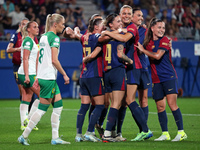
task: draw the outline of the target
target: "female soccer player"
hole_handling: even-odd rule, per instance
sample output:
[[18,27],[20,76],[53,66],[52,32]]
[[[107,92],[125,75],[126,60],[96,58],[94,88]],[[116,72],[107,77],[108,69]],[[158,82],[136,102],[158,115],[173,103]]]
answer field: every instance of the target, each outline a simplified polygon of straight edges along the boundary
[[149,56],[149,61],[150,61],[152,77],[153,87],[152,91],[153,95],[153,99],[155,100],[157,106],[159,122],[162,130],[162,134],[159,138],[155,139],[155,141],[159,141],[170,140],[170,136],[168,132],[167,122],[167,116],[165,108],[166,107],[166,98],[167,100],[168,104],[172,112],[176,123],[178,128],[178,132],[177,136],[171,141],[179,141],[183,140],[187,138],[187,136],[183,129],[183,123],[182,116],[181,112],[176,103],[178,90],[177,87],[177,75],[171,60],[171,50],[170,41],[165,35],[164,37],[165,29],[165,23],[161,20],[154,18],[150,21],[148,29],[144,42],[144,48],[139,42],[137,48],[142,52]]
[[[142,109],[145,115],[146,121],[147,123],[149,111],[148,106],[148,88],[150,88],[151,84],[150,78],[149,75],[148,68],[146,60],[145,55],[144,53],[138,53],[139,58],[142,65],[141,76],[140,74],[138,89],[138,97],[140,106]],[[139,34],[139,42],[142,44],[144,40],[146,32],[146,27],[145,29],[142,25],[141,27],[143,20],[143,14],[141,10],[136,8],[137,9],[133,9],[133,16],[132,21],[136,26],[138,30]],[[139,124],[138,125],[140,129],[140,133],[142,130]]]
[[[26,129],[18,139],[18,141],[24,145],[29,145],[27,139],[33,128],[40,120],[41,118],[46,112],[48,108],[51,103],[53,104],[53,111],[51,116],[52,134],[52,138],[51,143],[52,145],[61,144],[70,144],[70,142],[67,142],[63,140],[59,137],[59,132],[60,116],[63,108],[62,99],[59,88],[56,82],[57,74],[57,70],[63,75],[64,83],[65,84],[69,84],[69,78],[59,62],[58,57],[60,46],[60,38],[55,34],[59,33],[63,33],[62,32],[65,26],[64,25],[64,18],[62,15],[58,14],[49,14],[47,17],[46,21],[45,34],[43,34],[40,40],[40,55],[38,60],[38,64],[37,77],[39,83],[40,89],[40,102],[38,108],[31,118]],[[35,86],[36,87],[37,86],[37,82],[36,81]]]
[[21,92],[22,90],[22,100],[20,106],[21,129],[22,130],[23,130],[27,127],[24,126],[24,122],[27,118],[28,111],[28,107],[31,101],[31,99],[34,92],[39,98],[39,88],[36,89],[32,87],[35,80],[36,72],[36,66],[38,51],[38,47],[35,42],[34,40],[35,36],[37,36],[39,32],[38,24],[36,22],[32,21],[30,22],[28,22],[24,27],[22,31],[22,35],[23,43],[22,41],[21,60],[21,64],[18,70],[18,74],[19,80],[22,85]]
[[[31,116],[35,110],[36,110],[39,103],[39,101],[38,99],[34,100],[34,96],[33,94],[32,99],[29,105],[24,103],[23,104],[22,97],[22,89],[21,91],[22,86],[19,80],[18,75],[18,70],[20,66],[21,62],[21,54],[20,56],[22,41],[22,31],[23,27],[30,21],[26,18],[20,22],[19,27],[15,34],[12,35],[9,43],[7,47],[7,53],[13,53],[13,59],[12,57],[13,67],[13,73],[19,90],[20,96],[20,100],[21,102],[20,107],[20,111],[27,109],[28,106],[29,113],[28,118],[29,120]],[[23,120],[22,118],[21,122],[21,130],[24,130],[27,125],[27,121],[28,121],[26,118],[25,122],[22,122]],[[34,40],[36,44],[38,44],[38,40],[36,36],[34,39]],[[33,130],[37,130],[39,129],[35,126]]]
[[[125,66],[123,63],[123,61],[127,63],[127,64],[131,64],[134,62],[124,54],[124,45],[126,44],[115,40],[112,40],[103,46],[103,56],[104,70],[104,74],[105,92],[110,94],[111,100],[111,104],[107,119],[106,130],[105,129],[104,135],[102,139],[103,142],[114,142],[117,140],[121,141],[121,138],[113,138],[112,135],[112,131],[115,124],[118,120],[118,115],[119,111],[123,98],[125,94],[126,87],[125,70]],[[110,28],[111,32],[120,29],[118,28],[122,28],[122,24],[120,16],[116,14],[111,14],[106,17],[105,25]]]
[[129,5],[124,5],[120,10],[120,15],[123,25],[124,28],[127,28],[127,33],[123,35],[124,34],[117,34],[112,32],[106,31],[106,35],[110,36],[110,37],[119,41],[126,42],[126,50],[125,54],[130,58],[133,60],[133,64],[128,66],[126,70],[127,76],[127,89],[126,102],[131,111],[133,117],[140,125],[142,129],[142,132],[136,136],[137,137],[131,141],[141,141],[141,140],[149,138],[153,136],[152,132],[149,130],[147,125],[144,113],[135,100],[136,90],[137,92],[137,87],[139,84],[139,80],[141,73],[142,66],[139,59],[136,48],[134,48],[134,44],[138,44],[137,43],[139,39],[139,34],[136,26],[131,22],[132,20],[132,7],[128,6]]
[[[88,41],[85,41],[84,36],[83,38],[82,34],[77,34],[77,28],[75,28],[75,34],[77,38],[82,41],[81,42],[83,47],[83,65],[82,72],[80,77],[81,99],[81,107],[79,110],[77,117],[77,134],[74,141],[78,142],[83,141],[82,130],[82,128],[86,112],[88,111],[92,97],[95,102],[95,107],[91,114],[88,128],[86,133],[84,136],[85,140],[96,142],[101,140],[96,137],[95,137],[93,133],[94,127],[101,114],[101,113],[104,108],[104,91],[102,65],[102,53],[103,52],[99,53],[102,49],[100,44],[98,42],[101,35],[100,34],[102,31],[104,27],[103,26],[103,22],[101,18],[97,18],[93,20],[90,20],[89,25],[89,32],[92,33],[89,37]],[[96,50],[98,55],[92,55],[94,50]]]

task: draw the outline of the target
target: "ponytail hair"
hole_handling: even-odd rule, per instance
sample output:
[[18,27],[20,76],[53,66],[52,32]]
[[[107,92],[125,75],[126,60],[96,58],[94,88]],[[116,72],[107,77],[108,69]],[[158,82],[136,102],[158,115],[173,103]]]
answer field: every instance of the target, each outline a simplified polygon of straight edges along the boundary
[[94,27],[95,25],[99,25],[101,23],[102,19],[100,18],[95,18],[97,19],[90,20],[88,28],[89,32],[93,32],[94,31]]
[[46,19],[45,33],[48,32],[53,25],[54,23],[58,23],[61,22],[62,18],[63,20],[64,18],[62,15],[54,13],[55,14],[49,14]]
[[31,27],[29,26],[34,22],[36,21],[30,21],[23,27],[21,33],[22,31],[22,40],[24,40],[27,35],[28,37],[28,33],[27,29]]
[[146,35],[144,40],[144,44],[143,44],[145,48],[147,46],[149,42],[153,37],[153,33],[151,29],[152,26],[156,25],[157,22],[163,22],[163,21],[154,17],[154,18],[151,19],[149,24],[148,27]]

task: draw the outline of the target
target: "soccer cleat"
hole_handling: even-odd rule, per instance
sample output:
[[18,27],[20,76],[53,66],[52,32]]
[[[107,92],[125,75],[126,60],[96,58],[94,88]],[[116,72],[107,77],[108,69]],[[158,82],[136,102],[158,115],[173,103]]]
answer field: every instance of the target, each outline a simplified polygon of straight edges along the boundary
[[149,129],[147,135],[146,133],[144,140],[145,138],[145,140],[150,138],[154,135],[153,134]]
[[96,128],[99,134],[99,135],[101,139],[104,134],[104,130],[100,125],[96,124],[95,123],[95,128]]
[[107,136],[103,136],[102,141],[104,143],[114,142],[118,142],[116,139],[110,136],[105,137]]
[[115,136],[116,141],[121,142],[122,141],[126,141],[127,139],[122,137],[122,134],[120,133],[118,133],[116,137]]
[[156,141],[160,141],[171,140],[170,136],[168,132],[163,132],[161,136],[158,138],[153,140]]
[[144,132],[142,130],[142,132],[137,134],[137,136],[133,139],[130,140],[132,141],[140,141],[144,140],[143,136],[144,138]]
[[28,140],[29,139],[25,139],[23,136],[22,134],[20,137],[18,137],[19,144],[20,143],[24,145],[29,145]]
[[27,126],[21,126],[20,130],[21,128],[21,131],[24,131],[26,127]]
[[84,136],[84,140],[87,141],[97,142],[102,141],[94,135],[93,132],[89,132],[87,131]]
[[82,135],[83,134],[77,134],[75,138],[75,142],[80,142],[84,141],[84,139]]
[[142,130],[142,132],[137,134],[136,138],[135,138],[130,141],[144,141],[142,140],[147,139],[153,136],[152,132],[150,130],[147,132],[143,132]]
[[[29,122],[29,119],[27,117],[24,121],[24,125],[26,128]],[[36,126],[32,129],[35,131],[39,130],[40,129]]]
[[38,131],[39,130],[37,126],[36,125],[33,129],[34,131]]
[[172,142],[181,141],[187,139],[187,136],[185,132],[183,131],[179,132],[178,130],[178,134],[176,136],[172,141]]
[[27,117],[24,121],[24,125],[26,128],[29,122],[29,119]]
[[52,139],[51,142],[52,145],[65,144],[71,144],[71,143],[63,140],[59,137],[56,139]]

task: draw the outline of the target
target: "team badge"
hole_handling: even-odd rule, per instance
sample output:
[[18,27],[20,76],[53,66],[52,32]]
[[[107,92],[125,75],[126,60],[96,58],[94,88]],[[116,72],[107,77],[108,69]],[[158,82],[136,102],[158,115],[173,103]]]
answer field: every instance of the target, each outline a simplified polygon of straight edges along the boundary
[[55,38],[55,41],[58,42],[59,42],[59,38]]

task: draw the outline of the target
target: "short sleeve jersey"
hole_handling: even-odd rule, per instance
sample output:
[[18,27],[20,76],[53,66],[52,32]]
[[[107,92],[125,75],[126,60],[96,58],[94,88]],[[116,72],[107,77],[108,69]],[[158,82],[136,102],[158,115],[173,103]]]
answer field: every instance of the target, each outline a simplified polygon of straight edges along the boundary
[[142,67],[142,65],[141,64],[138,56],[136,47],[134,47],[135,44],[136,46],[139,40],[139,35],[137,27],[132,23],[131,23],[125,28],[127,28],[127,32],[132,34],[134,36],[130,39],[128,39],[130,40],[126,42],[126,55],[133,60],[133,68],[137,69],[141,69]]
[[178,78],[172,62],[171,57],[171,47],[169,46],[170,40],[165,36],[164,36],[155,41],[151,40],[150,41],[148,45],[146,47],[147,50],[151,52],[156,52],[160,49],[165,51],[164,55],[162,56],[160,60],[155,60],[149,59],[151,68],[151,73],[152,81],[153,83],[157,83],[164,82],[170,80]]
[[53,66],[52,61],[52,52],[51,48],[53,47],[58,48],[58,53],[59,55],[60,47],[60,38],[54,33],[50,31],[42,35],[39,42],[40,49],[39,60],[38,65],[37,78],[47,80],[56,80],[57,76],[57,69]]
[[[13,43],[14,44],[14,48],[16,48],[21,47],[22,43],[22,36],[21,32],[16,32],[16,33],[12,35],[10,40],[9,43]],[[21,63],[21,56],[20,52],[14,52],[13,54],[12,63],[18,65],[22,64]],[[38,43],[38,41],[36,37],[35,38],[34,40],[37,45]]]
[[106,44],[103,45],[103,57],[104,71],[107,71],[114,68],[119,67],[124,67],[124,65],[122,61],[118,58],[117,53],[117,46],[121,44],[122,45],[123,45],[124,47],[125,43],[114,40],[112,40]]
[[[83,64],[82,71],[80,77],[83,78],[101,77],[102,77],[102,56],[103,52],[101,51],[96,57],[85,65],[83,62]],[[98,39],[100,36],[101,35],[97,33],[95,34],[90,35],[88,41],[85,41],[83,36],[81,37],[81,41],[83,49],[83,57],[87,56],[92,53],[95,49],[96,47],[100,47],[102,46],[98,43]]]
[[37,45],[34,41],[33,39],[28,36],[23,40],[22,44],[21,55],[21,64],[18,71],[18,74],[23,74],[24,76],[24,70],[23,63],[24,65],[23,58],[23,54],[25,49],[30,51],[29,60],[28,59],[29,64],[29,68],[28,69],[29,75],[36,75],[36,62],[38,50],[38,46]]
[[[146,28],[145,28],[141,26],[140,26],[138,30],[139,34],[139,43],[142,44],[143,44],[146,33],[147,29],[146,31]],[[144,71],[148,71],[148,68],[145,56],[145,54],[143,53],[138,55],[141,63],[142,65],[142,70]]]

